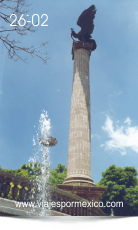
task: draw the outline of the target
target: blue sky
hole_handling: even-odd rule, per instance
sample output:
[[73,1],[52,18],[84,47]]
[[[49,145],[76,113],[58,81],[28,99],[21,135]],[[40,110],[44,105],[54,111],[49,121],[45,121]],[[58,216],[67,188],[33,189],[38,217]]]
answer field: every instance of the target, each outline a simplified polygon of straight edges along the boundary
[[39,45],[43,42],[49,42],[46,46],[49,59],[46,66],[36,57],[32,58],[25,53],[22,57],[28,57],[28,65],[19,60],[16,63],[8,58],[7,51],[0,40],[0,129],[0,164],[2,168],[8,168],[17,169],[23,164],[28,163],[29,158],[33,156],[34,151],[33,138],[38,128],[40,115],[42,110],[46,110],[51,121],[52,131],[51,129],[52,136],[57,138],[58,144],[51,149],[50,157],[51,161],[51,168],[55,168],[59,162],[67,166],[69,129],[71,101],[73,72],[73,63],[71,55],[72,43],[70,27],[74,29],[77,33],[80,29],[76,23],[80,14],[92,4],[96,5],[97,11],[94,21],[95,27],[92,36],[96,41],[97,45],[97,49],[91,54],[90,63],[90,82],[91,104],[91,130],[92,134],[91,145],[91,158],[92,178],[96,184],[101,178],[102,174],[110,165],[114,164],[121,167],[130,166],[134,166],[138,171],[138,108],[137,104],[138,98],[138,47],[137,43],[138,39],[138,2],[134,0],[111,1],[107,0],[91,1],[75,0],[65,1],[61,0],[43,1],[39,1],[34,0],[29,13],[29,20],[33,14],[48,14],[47,27],[38,26],[36,32],[22,37],[21,41],[24,46]]

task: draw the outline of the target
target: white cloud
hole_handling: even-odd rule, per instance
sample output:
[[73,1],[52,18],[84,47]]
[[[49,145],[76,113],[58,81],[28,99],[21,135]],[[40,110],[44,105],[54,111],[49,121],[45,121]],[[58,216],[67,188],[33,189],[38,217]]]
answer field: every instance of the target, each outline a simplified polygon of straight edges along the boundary
[[129,117],[127,117],[127,119],[123,122],[126,123],[129,125],[131,125],[131,121]]
[[[126,155],[126,151],[129,149],[130,149],[135,152],[138,153],[138,126],[131,126],[125,125],[118,127],[120,126],[116,126],[116,128],[114,128],[113,123],[113,121],[107,116],[104,126],[101,128],[106,132],[107,132],[110,139],[111,140],[106,141],[105,144],[100,145],[103,147],[104,147],[109,150],[119,150],[122,155]],[[123,123],[131,124],[131,121],[129,117],[125,120],[125,122]]]

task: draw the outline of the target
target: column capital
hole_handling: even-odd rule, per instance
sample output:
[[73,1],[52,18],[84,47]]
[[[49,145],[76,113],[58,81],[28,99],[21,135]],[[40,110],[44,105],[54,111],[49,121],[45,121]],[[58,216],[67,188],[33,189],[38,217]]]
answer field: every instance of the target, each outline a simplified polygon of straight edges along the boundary
[[73,40],[72,51],[72,60],[74,60],[74,51],[78,49],[85,49],[89,51],[89,56],[92,54],[90,53],[96,49],[96,43],[94,39],[93,42],[89,43],[87,43],[89,42],[85,43],[81,41],[77,41]]

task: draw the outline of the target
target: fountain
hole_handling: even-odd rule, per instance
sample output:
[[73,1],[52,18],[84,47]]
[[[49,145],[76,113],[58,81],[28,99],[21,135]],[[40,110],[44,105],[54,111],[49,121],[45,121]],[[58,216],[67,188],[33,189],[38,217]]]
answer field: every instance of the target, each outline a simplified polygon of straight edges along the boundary
[[50,136],[51,132],[51,128],[50,119],[48,119],[47,111],[43,110],[40,116],[39,123],[38,131],[36,133],[36,137],[37,138],[33,137],[33,144],[35,147],[35,152],[34,157],[29,160],[33,164],[33,168],[37,161],[41,164],[41,177],[40,175],[36,176],[35,184],[37,180],[37,186],[35,186],[35,188],[33,192],[32,198],[35,202],[35,207],[34,205],[33,212],[35,213],[39,216],[47,216],[49,215],[51,199],[51,198],[49,190],[50,181],[49,183],[50,165],[50,161],[49,157],[50,153],[49,147],[55,146],[57,143],[57,139]]

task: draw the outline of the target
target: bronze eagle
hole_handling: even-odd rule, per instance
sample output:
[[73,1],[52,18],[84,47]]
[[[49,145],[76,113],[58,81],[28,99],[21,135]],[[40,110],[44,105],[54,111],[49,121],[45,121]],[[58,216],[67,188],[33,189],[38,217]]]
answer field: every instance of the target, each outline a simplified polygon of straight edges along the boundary
[[96,11],[96,9],[94,5],[91,6],[87,9],[82,12],[78,19],[77,24],[77,25],[81,27],[81,29],[77,34],[71,27],[71,36],[74,41],[73,37],[74,38],[76,38],[81,41],[85,43],[88,42],[94,42],[95,44],[96,46],[96,44],[95,40],[91,39],[92,37],[91,35],[94,29],[94,25],[93,21],[95,17]]

